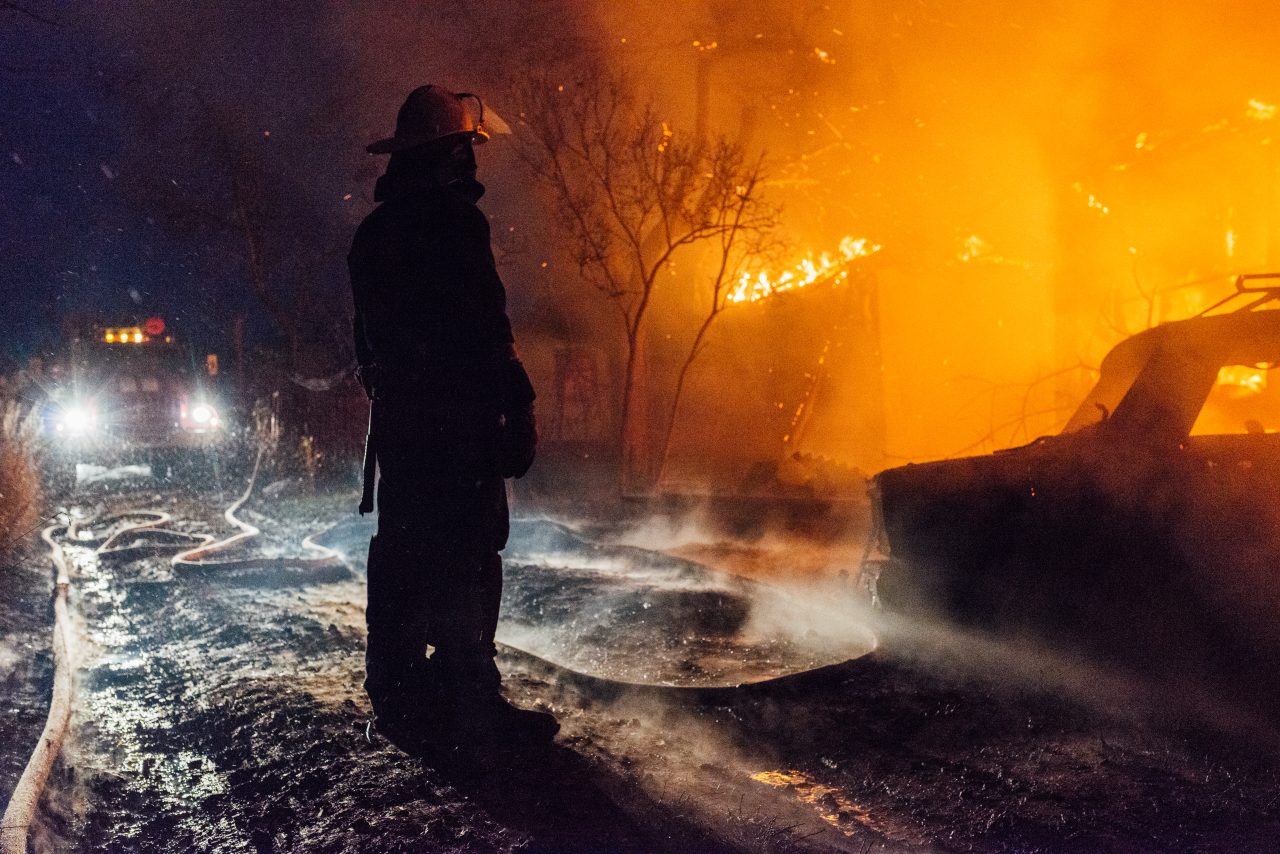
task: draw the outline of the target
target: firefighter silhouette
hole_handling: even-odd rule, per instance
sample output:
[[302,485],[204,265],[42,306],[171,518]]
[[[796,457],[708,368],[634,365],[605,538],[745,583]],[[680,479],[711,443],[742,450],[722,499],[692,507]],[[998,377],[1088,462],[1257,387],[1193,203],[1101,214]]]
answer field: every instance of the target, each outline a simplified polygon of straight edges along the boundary
[[552,715],[513,707],[502,698],[494,642],[502,584],[500,550],[506,545],[509,523],[504,477],[522,476],[531,464],[536,443],[532,387],[514,349],[503,285],[495,268],[487,219],[476,205],[485,188],[477,181],[473,145],[487,140],[483,106],[478,97],[427,85],[412,91],[398,113],[395,135],[367,146],[370,153],[392,155],[375,191],[376,208],[358,228],[349,257],[355,311],[354,332],[360,377],[372,403],[362,513],[373,509],[375,467],[378,529],[369,546],[366,686],[379,733],[410,752],[463,744],[516,744],[549,740],[559,729]]

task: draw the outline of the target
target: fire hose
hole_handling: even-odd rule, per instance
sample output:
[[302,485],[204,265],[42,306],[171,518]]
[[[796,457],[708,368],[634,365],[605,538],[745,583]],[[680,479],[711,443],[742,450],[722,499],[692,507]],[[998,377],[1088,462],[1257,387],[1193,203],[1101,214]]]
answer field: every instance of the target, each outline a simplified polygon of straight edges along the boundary
[[[80,522],[74,519],[65,525],[57,524],[46,527],[40,536],[48,546],[56,570],[53,639],[54,667],[53,689],[46,721],[38,741],[10,797],[0,825],[0,854],[27,854],[28,837],[41,797],[68,732],[74,697],[72,674],[75,664],[75,644],[71,632],[67,600],[71,582],[65,550],[55,537],[60,532],[72,538]],[[260,529],[235,515],[248,500],[254,489],[263,454],[260,449],[246,489],[223,513],[224,519],[238,531],[220,540],[208,534],[189,534],[164,528],[174,517],[163,511],[124,511],[106,519],[140,519],[113,532],[93,552],[98,556],[117,556],[156,550],[165,546],[158,543],[115,545],[126,537],[147,534],[169,540],[182,549],[169,560],[173,569],[235,569],[270,564],[275,566],[322,567],[342,562],[339,553],[314,541],[332,528],[305,537],[301,544],[316,556],[288,558],[245,558],[223,561],[210,561],[205,559],[260,535]]]
[[115,555],[140,549],[153,550],[161,546],[154,543],[113,548],[114,543],[127,535],[147,534],[181,540],[195,541],[195,545],[181,550],[170,558],[171,566],[178,570],[187,569],[237,569],[264,565],[308,567],[330,566],[341,562],[341,556],[334,550],[315,542],[315,538],[326,534],[332,527],[305,537],[301,543],[302,547],[317,554],[309,557],[273,558],[251,557],[231,560],[213,561],[204,560],[211,555],[228,550],[262,534],[259,528],[239,518],[236,514],[250,498],[254,490],[262,458],[260,450],[244,492],[223,512],[223,519],[238,532],[219,540],[207,534],[190,534],[172,531],[162,527],[173,519],[169,514],[155,511],[128,512],[118,515],[127,516],[149,515],[155,518],[145,524],[125,527],[113,534],[97,548],[99,555]]
[[53,525],[43,529],[42,538],[50,547],[52,559],[57,570],[54,605],[54,683],[48,716],[38,742],[11,796],[0,826],[0,854],[26,854],[28,830],[34,818],[38,802],[59,752],[69,724],[72,705],[71,663],[74,653],[67,609],[67,597],[70,581],[65,555],[61,546],[53,537],[54,532],[65,526]]
[[[320,567],[343,563],[339,553],[314,541],[333,527],[301,540],[310,556],[282,558],[245,557],[227,560],[210,560],[211,556],[243,544],[260,535],[262,530],[236,515],[253,495],[262,458],[260,452],[245,490],[221,515],[236,532],[220,539],[208,534],[179,532],[166,527],[174,519],[169,513],[152,510],[127,511],[105,518],[130,521],[107,536],[95,550],[95,555],[117,557],[146,554],[167,548],[177,548],[169,561],[176,574],[271,566]],[[0,854],[26,854],[28,830],[34,819],[41,795],[68,729],[73,703],[71,677],[74,651],[67,616],[67,595],[70,582],[65,551],[55,538],[60,529],[74,538],[75,521],[65,526],[53,525],[41,535],[49,545],[58,570],[55,606],[55,675],[53,696],[45,729],[6,810],[0,842]],[[807,693],[848,678],[853,660],[750,683],[721,686],[679,686],[635,683],[576,671],[515,646],[499,644],[505,655],[532,675],[540,676],[572,694],[598,699],[616,700],[624,696],[650,700],[662,699],[691,704],[723,703],[744,693],[778,696]],[[152,541],[139,542],[143,534]]]

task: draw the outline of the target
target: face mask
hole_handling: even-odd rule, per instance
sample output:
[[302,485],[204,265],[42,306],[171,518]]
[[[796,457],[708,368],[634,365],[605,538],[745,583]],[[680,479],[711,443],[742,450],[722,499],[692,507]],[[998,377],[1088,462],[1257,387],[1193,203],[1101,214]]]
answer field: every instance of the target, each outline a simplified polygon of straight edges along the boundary
[[435,172],[437,181],[443,186],[449,186],[462,182],[475,182],[477,166],[471,141],[468,137],[460,137],[436,168]]

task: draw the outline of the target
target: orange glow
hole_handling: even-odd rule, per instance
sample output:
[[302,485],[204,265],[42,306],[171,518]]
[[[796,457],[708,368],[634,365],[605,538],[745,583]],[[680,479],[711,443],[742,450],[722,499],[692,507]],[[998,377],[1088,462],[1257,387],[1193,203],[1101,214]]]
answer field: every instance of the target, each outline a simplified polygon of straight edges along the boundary
[[878,823],[873,820],[868,810],[851,800],[839,789],[824,785],[800,770],[787,769],[754,772],[749,775],[751,780],[769,787],[790,792],[801,802],[814,807],[824,821],[848,837],[853,835],[857,825],[878,830]]
[[843,267],[855,259],[867,257],[879,251],[882,247],[866,239],[846,236],[841,241],[835,253],[824,252],[816,256],[811,253],[802,261],[779,273],[767,270],[743,273],[738,282],[728,293],[727,302],[731,304],[756,302],[783,293],[799,289],[819,281],[847,278],[848,273]]
[[1248,103],[1248,108],[1245,114],[1250,118],[1261,121],[1268,121],[1275,118],[1277,109],[1276,105],[1268,104],[1256,99],[1251,99]]
[[1219,386],[1229,386],[1240,392],[1252,394],[1261,393],[1267,387],[1267,381],[1265,368],[1242,365],[1230,365],[1220,369],[1217,382]]
[[[731,490],[753,471],[776,471],[795,454],[823,457],[871,473],[889,465],[990,452],[1056,434],[1095,381],[1102,358],[1121,340],[1155,325],[1190,318],[1232,291],[1234,275],[1276,271],[1280,212],[1280,82],[1270,7],[1260,4],[1076,4],[1065,18],[1048,7],[995,0],[976,4],[825,4],[802,13],[776,1],[755,5],[752,13],[713,19],[668,5],[608,5],[600,17],[613,36],[665,31],[677,19],[691,35],[653,41],[687,63],[655,61],[638,46],[624,56],[639,68],[653,66],[662,119],[701,122],[707,133],[725,133],[768,155],[762,195],[778,207],[784,254],[740,266],[719,294],[727,306],[776,299],[754,311],[726,312],[691,378],[667,473]],[[1253,366],[1225,371],[1213,395],[1240,409],[1218,426],[1244,429],[1246,407],[1267,408],[1275,392]],[[689,288],[668,288],[649,368],[659,376],[690,309],[701,294],[690,275]],[[834,250],[844,234],[865,239],[856,271]]]

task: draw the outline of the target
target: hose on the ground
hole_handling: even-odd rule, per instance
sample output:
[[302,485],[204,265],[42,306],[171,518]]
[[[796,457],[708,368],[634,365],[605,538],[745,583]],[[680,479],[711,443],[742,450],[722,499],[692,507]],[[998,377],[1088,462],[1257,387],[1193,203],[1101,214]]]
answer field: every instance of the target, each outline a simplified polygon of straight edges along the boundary
[[57,569],[54,599],[54,680],[49,712],[38,742],[11,796],[0,825],[0,854],[26,854],[29,829],[35,817],[39,800],[60,750],[68,728],[72,709],[73,687],[71,675],[74,656],[74,641],[70,631],[67,601],[70,578],[63,548],[54,538],[54,532],[65,526],[51,525],[42,531],[42,539],[50,546],[52,558]]
[[[10,797],[0,827],[0,854],[27,854],[29,830],[36,817],[38,805],[69,728],[74,696],[72,673],[75,665],[75,647],[70,628],[67,599],[71,581],[65,552],[55,534],[73,537],[80,522],[73,518],[65,525],[53,524],[43,530],[41,537],[48,546],[56,571],[54,599],[54,667],[53,690],[45,726],[23,772]],[[204,559],[260,535],[260,529],[238,518],[236,513],[252,495],[263,454],[260,449],[246,489],[224,512],[224,519],[239,531],[219,540],[208,534],[187,534],[162,527],[174,520],[170,513],[155,510],[125,511],[108,518],[140,520],[116,529],[93,551],[100,556],[117,556],[161,549],[165,546],[155,542],[117,546],[127,536],[150,534],[170,539],[182,549],[169,560],[174,568],[230,569],[264,565],[306,567],[330,566],[342,562],[341,554],[314,541],[332,528],[303,538],[302,547],[317,553],[314,557],[274,558],[244,558],[226,561],[210,561]]]

